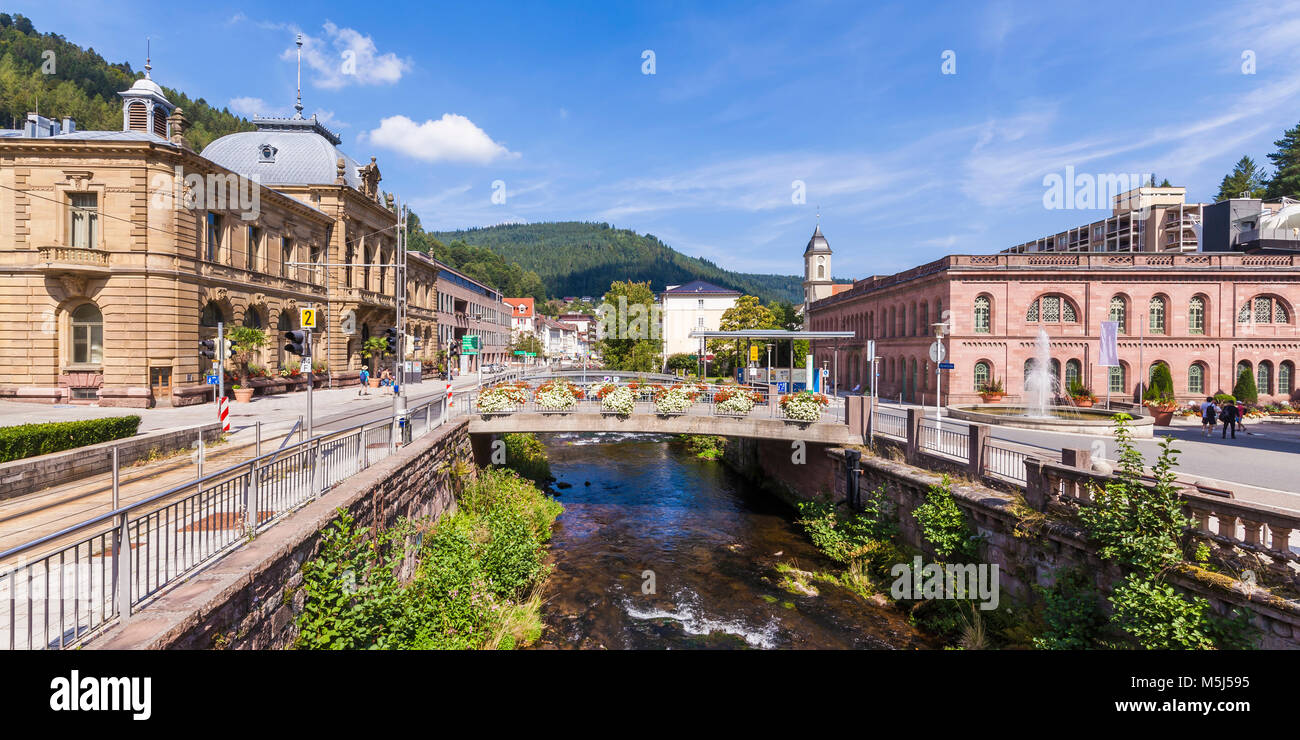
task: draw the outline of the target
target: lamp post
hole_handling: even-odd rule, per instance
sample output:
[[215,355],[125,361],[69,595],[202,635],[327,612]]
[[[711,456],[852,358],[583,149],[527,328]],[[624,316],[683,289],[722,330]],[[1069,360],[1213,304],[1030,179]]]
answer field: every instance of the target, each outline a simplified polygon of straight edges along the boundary
[[936,369],[936,397],[935,402],[936,420],[941,419],[942,375],[942,370],[940,366],[947,355],[942,344],[945,334],[946,323],[941,322],[933,323],[938,351],[935,357]]
[[772,356],[773,344],[769,343],[765,343],[767,354],[767,366],[765,382],[769,385],[772,383],[771,369],[772,365]]

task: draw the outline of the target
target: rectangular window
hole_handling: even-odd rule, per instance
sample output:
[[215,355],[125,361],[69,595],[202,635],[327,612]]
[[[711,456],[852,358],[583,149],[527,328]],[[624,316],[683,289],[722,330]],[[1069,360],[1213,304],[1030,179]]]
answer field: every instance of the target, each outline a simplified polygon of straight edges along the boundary
[[288,237],[281,237],[282,266],[282,276],[289,277],[292,273],[293,266],[289,263],[294,262],[293,245],[292,239]]
[[247,264],[246,266],[249,271],[257,271],[260,267],[260,249],[262,237],[261,229],[256,227],[250,226],[247,232],[248,243],[247,248]]
[[103,344],[102,333],[102,324],[91,324],[89,325],[74,325],[72,329],[73,351],[72,361],[76,364],[102,364],[102,348]]
[[222,235],[222,217],[217,214],[209,212],[206,217],[206,261],[215,262],[219,261],[220,249],[220,242]]
[[310,250],[310,262],[313,264],[312,281],[320,284],[322,275],[319,266],[321,262],[321,249],[317,246],[312,246]]
[[83,248],[95,248],[97,235],[97,193],[74,193],[69,195],[70,210],[69,237],[69,246]]

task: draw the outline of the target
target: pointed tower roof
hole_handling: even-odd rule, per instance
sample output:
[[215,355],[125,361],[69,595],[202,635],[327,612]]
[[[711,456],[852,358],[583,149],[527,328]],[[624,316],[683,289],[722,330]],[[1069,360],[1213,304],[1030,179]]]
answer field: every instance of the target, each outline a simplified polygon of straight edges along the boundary
[[804,254],[821,253],[830,254],[831,250],[826,239],[820,230],[820,226],[818,225],[808,243]]

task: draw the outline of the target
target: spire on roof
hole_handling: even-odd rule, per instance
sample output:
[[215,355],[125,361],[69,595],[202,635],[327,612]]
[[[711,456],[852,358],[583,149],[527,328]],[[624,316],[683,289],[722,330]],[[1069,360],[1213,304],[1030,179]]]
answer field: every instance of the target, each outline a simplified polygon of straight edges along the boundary
[[296,37],[297,55],[297,100],[295,106],[295,119],[303,119],[302,113],[303,109],[301,94],[301,57],[303,42],[303,35],[299,32]]
[[151,67],[151,46],[150,37],[146,36],[147,49],[146,56],[146,63],[144,67],[145,75],[145,79],[151,79],[150,75]]

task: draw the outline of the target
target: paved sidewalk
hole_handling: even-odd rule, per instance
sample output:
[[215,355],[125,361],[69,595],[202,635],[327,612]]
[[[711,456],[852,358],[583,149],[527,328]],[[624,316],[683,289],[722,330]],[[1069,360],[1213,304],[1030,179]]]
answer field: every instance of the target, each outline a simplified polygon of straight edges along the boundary
[[[58,421],[68,421],[138,414],[143,418],[139,430],[143,432],[189,426],[216,421],[216,404],[210,403],[172,408],[136,409],[79,405],[49,405],[0,400],[0,426]],[[306,412],[307,392],[295,392],[256,398],[246,405],[231,401],[229,418],[233,429],[250,427],[259,419],[265,424],[286,421],[291,423]],[[391,394],[387,388],[369,389],[369,395],[358,395],[358,387],[338,389],[313,389],[313,408],[316,421],[374,405],[381,399],[391,403]],[[445,392],[445,380],[432,380],[407,386],[408,403],[413,404]],[[458,377],[453,383],[453,391],[475,387],[474,375]]]

